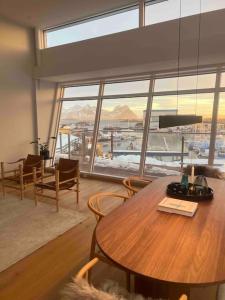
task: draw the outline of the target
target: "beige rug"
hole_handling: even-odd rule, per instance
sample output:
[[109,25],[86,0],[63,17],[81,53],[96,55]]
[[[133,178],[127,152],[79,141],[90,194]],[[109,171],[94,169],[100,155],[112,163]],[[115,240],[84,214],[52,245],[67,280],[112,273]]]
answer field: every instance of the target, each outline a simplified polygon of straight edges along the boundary
[[33,252],[50,241],[54,239],[81,222],[85,220],[88,216],[75,210],[61,208],[58,214],[56,210],[55,206],[39,202],[38,206],[36,208],[33,201],[29,199],[19,200],[18,198],[14,198],[10,196],[6,196],[6,199],[0,199],[0,271],[4,270],[10,266]]

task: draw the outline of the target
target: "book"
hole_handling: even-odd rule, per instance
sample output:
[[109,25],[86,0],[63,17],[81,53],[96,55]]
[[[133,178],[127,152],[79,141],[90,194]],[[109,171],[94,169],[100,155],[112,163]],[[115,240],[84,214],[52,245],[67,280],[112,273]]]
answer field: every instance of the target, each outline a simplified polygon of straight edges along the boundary
[[178,214],[191,217],[194,215],[197,209],[199,203],[182,200],[176,199],[168,197],[165,197],[158,205],[158,210],[165,212]]

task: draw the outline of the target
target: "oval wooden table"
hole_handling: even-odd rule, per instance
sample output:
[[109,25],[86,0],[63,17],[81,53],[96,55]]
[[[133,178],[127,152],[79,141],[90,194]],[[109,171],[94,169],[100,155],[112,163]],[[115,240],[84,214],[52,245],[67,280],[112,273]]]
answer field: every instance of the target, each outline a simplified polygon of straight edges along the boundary
[[208,179],[208,185],[214,189],[214,200],[199,203],[197,211],[194,217],[189,217],[157,211],[157,205],[166,195],[165,191],[167,185],[173,181],[180,181],[180,177],[169,176],[154,181],[134,196],[123,205],[117,208],[99,222],[96,229],[96,239],[100,248],[107,257],[120,266],[127,270],[139,275],[165,282],[186,285],[207,285],[221,283],[225,281],[225,181],[214,179]]

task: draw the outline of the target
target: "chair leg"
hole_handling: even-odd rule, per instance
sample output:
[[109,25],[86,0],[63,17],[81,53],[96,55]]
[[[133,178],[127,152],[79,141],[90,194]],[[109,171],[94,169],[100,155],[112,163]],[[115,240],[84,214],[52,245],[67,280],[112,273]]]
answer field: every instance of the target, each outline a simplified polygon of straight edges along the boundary
[[59,203],[58,194],[56,197],[56,211],[59,212]]
[[[96,241],[96,234],[95,236],[96,227],[93,232],[91,244],[90,255],[90,260],[92,260],[96,255],[95,256]],[[88,281],[90,284],[91,280],[91,276],[92,272],[93,271],[89,270],[88,275]]]
[[1,180],[2,190],[3,198],[5,198],[5,193],[4,178],[4,164],[5,163],[1,162]]
[[24,196],[24,190],[23,183],[20,188],[20,199],[23,200]]
[[3,177],[1,182],[2,188],[2,193],[4,199],[5,197],[5,193],[6,195],[5,190],[4,181]]
[[79,178],[77,181],[77,188],[76,192],[77,204],[79,203],[79,191],[80,193],[79,188]]
[[56,170],[55,178],[56,186],[56,207],[58,213],[59,211],[59,172],[60,171]]
[[35,206],[39,205],[38,204],[38,199],[36,194],[36,190],[34,193]]
[[37,178],[36,169],[34,166],[33,171],[33,188],[34,196],[35,206],[37,206],[37,199],[36,190],[37,190],[36,186]]
[[37,189],[34,184],[34,196],[35,206],[39,205],[38,204],[38,198],[36,193],[37,191]]
[[92,260],[95,256],[96,241],[96,237],[95,234],[96,229],[94,229],[92,237],[91,245],[90,254],[90,260]]
[[131,292],[131,277],[130,272],[126,272],[126,286],[128,291]]
[[24,186],[23,173],[23,169],[22,165],[19,165],[19,170],[20,184],[20,196],[21,200],[23,200],[24,194]]

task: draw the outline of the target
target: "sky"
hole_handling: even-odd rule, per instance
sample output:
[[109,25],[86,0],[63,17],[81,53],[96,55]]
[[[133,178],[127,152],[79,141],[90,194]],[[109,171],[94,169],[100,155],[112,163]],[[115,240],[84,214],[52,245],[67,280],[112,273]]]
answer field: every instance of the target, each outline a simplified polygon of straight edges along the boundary
[[132,10],[102,18],[100,18],[71,26],[66,28],[60,29],[53,31],[49,31],[47,34],[47,47],[52,47],[58,45],[84,40],[101,36],[118,32],[125,31],[130,29],[137,28],[139,24],[138,17],[138,9]]
[[[155,109],[178,109],[178,114],[199,114],[207,118],[211,117],[212,113],[214,94],[212,93],[181,95],[177,96],[176,91],[178,86],[183,89],[191,90],[190,89],[196,90],[196,88],[215,88],[215,74],[204,74],[204,75],[180,77],[181,78],[171,78],[157,79],[155,83],[155,92],[168,91],[175,91],[174,95],[160,96],[154,96],[152,108]],[[143,80],[141,81],[125,82],[109,84],[105,84],[104,95],[112,95],[112,99],[103,99],[103,109],[111,111],[118,105],[128,105],[130,109],[134,111],[140,118],[143,116],[143,111],[146,110],[147,102],[147,97],[121,98],[113,98],[113,95],[120,94],[148,93],[149,87],[149,80]],[[64,97],[79,97],[98,96],[99,90],[99,85],[88,86],[71,87],[67,88],[66,87]],[[219,113],[221,117],[225,116],[225,93],[222,93],[220,102]],[[76,101],[77,104],[84,105],[97,106],[97,100],[84,100],[82,101]],[[67,108],[74,106],[74,102],[64,102],[64,107]],[[225,86],[225,80],[222,80],[221,86]]]
[[[214,94],[197,94],[199,95],[193,94],[195,95],[179,95],[177,99],[177,95],[159,96],[154,96],[153,101],[152,109],[155,110],[161,109],[165,110],[172,109],[178,110],[178,114],[194,114],[203,116],[203,118],[211,118],[213,106]],[[103,100],[102,109],[110,111],[113,111],[116,106],[127,105],[141,120],[143,117],[143,113],[147,106],[147,97],[136,97],[134,98],[123,98],[107,99]],[[97,100],[79,100],[77,101],[64,101],[63,109],[68,109],[76,105],[83,106],[88,105],[97,108]],[[219,111],[220,111],[219,115],[221,118],[225,116],[225,92],[221,96],[221,103]]]

